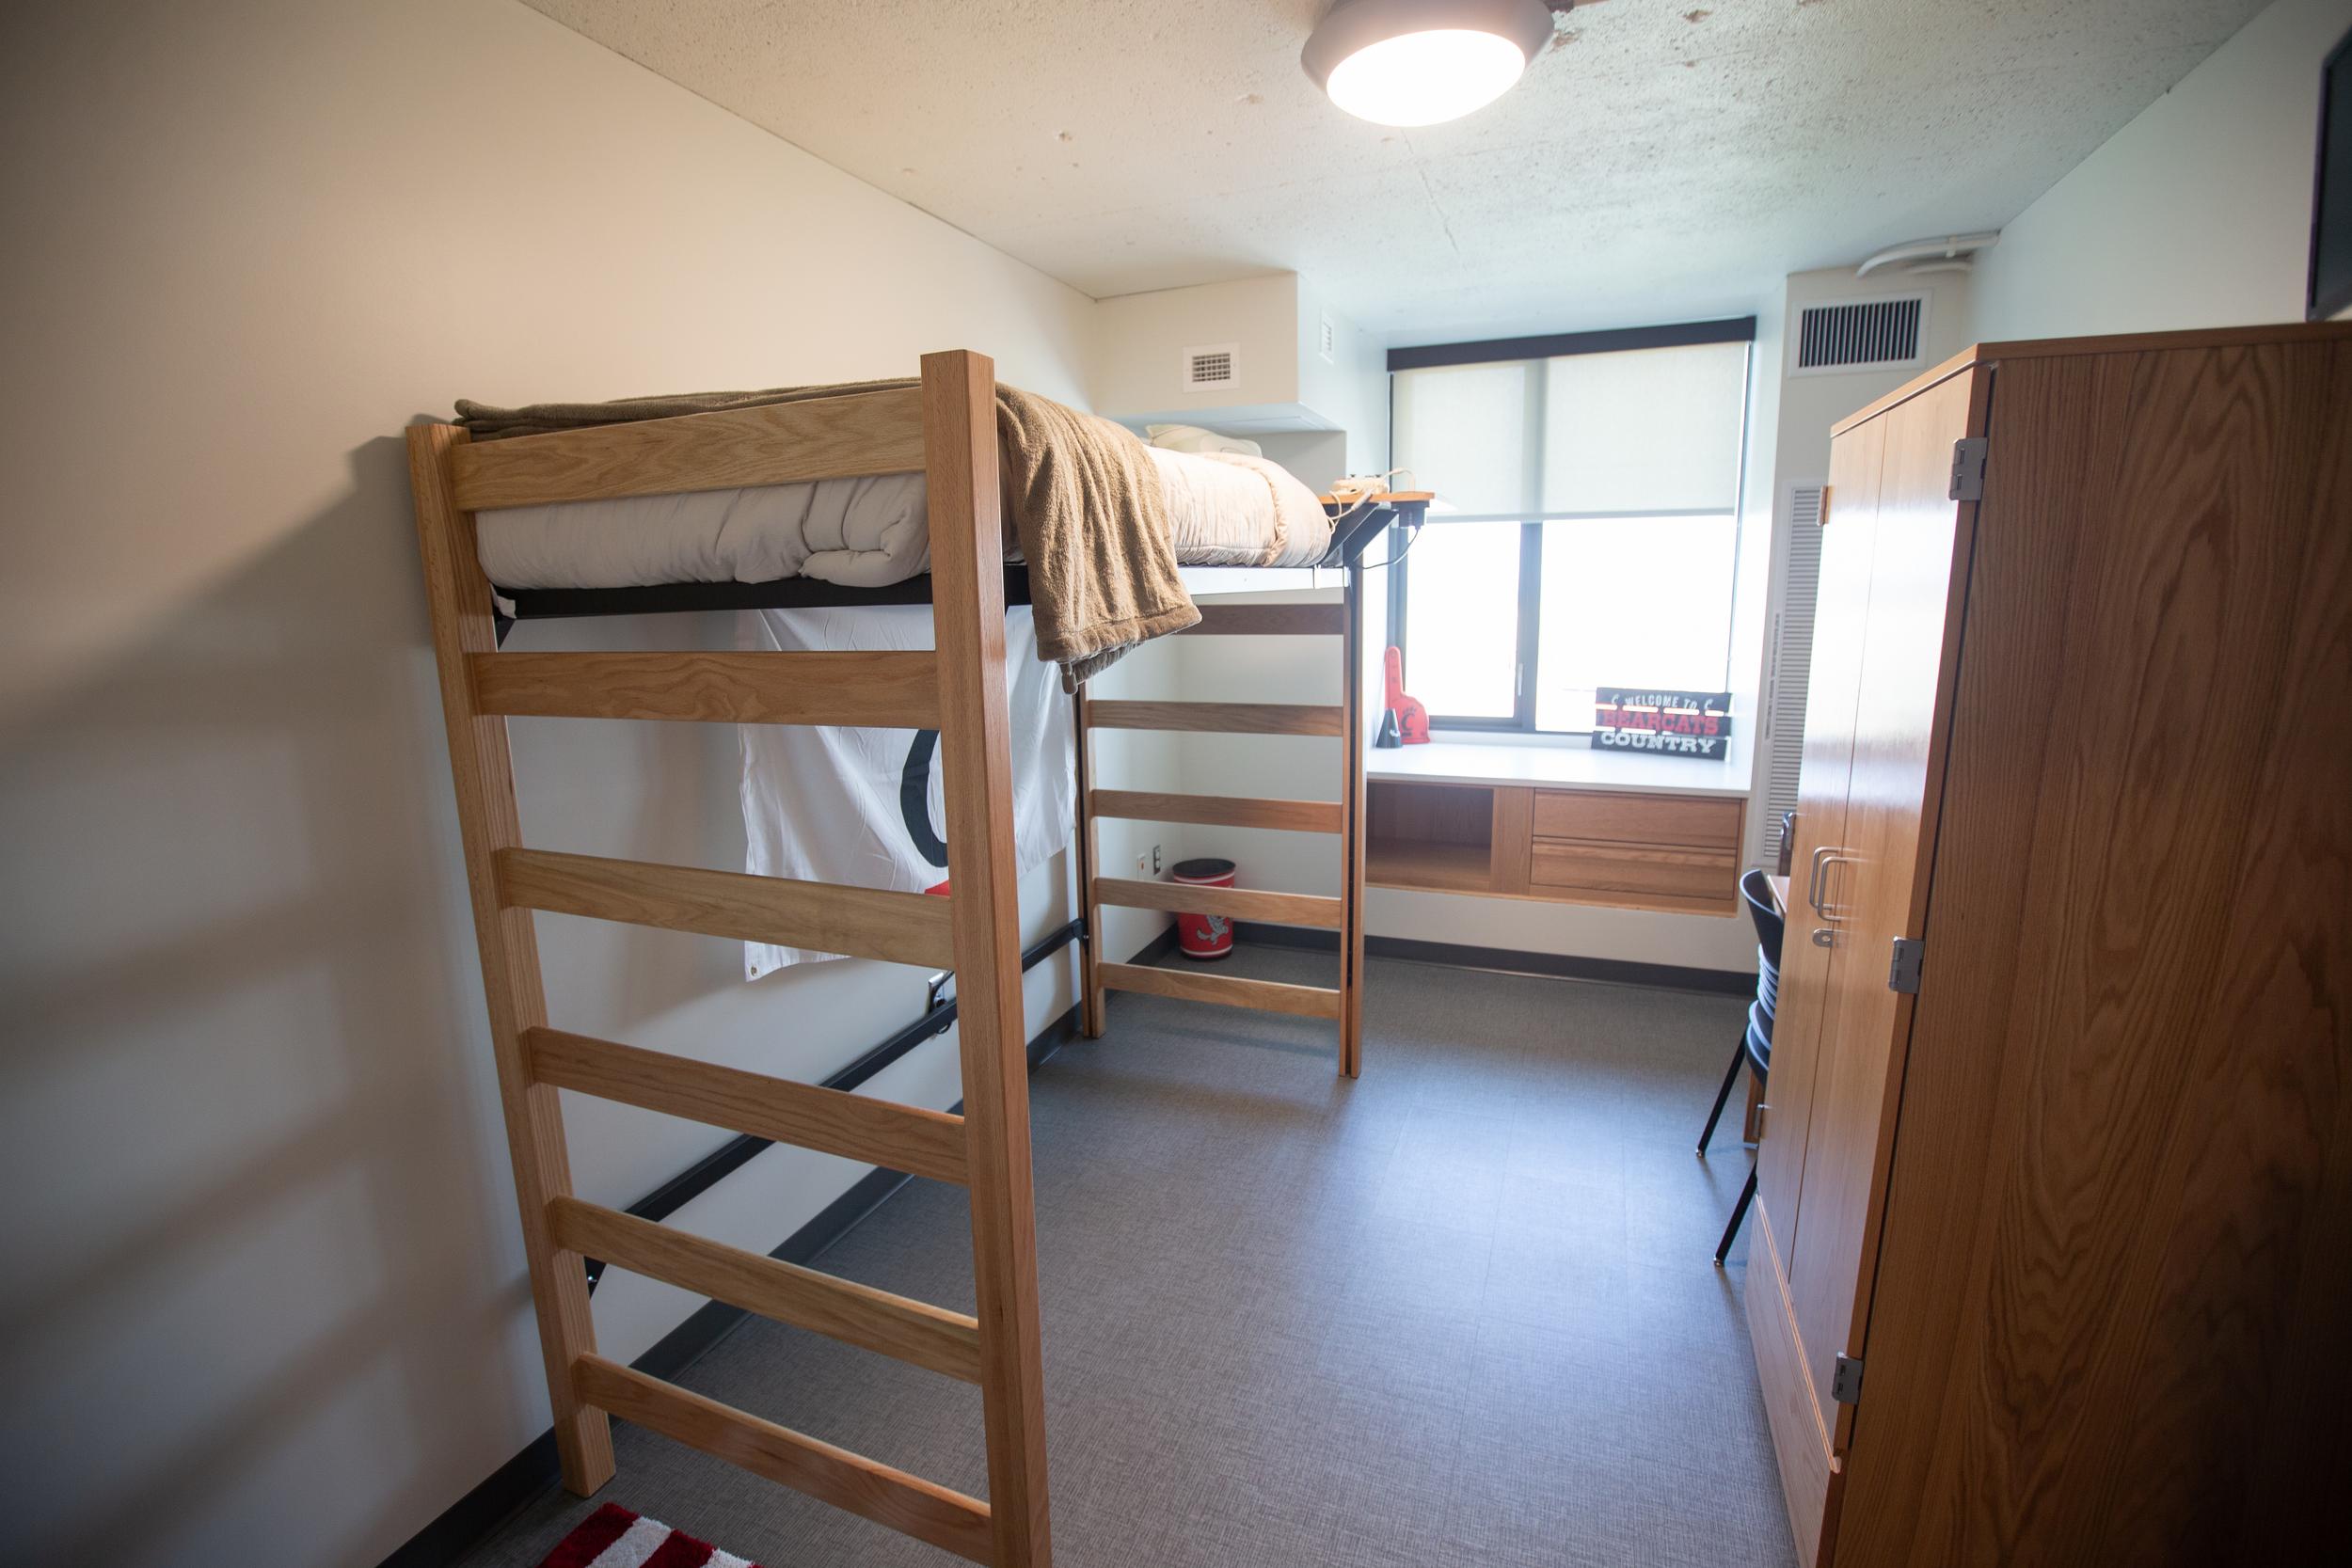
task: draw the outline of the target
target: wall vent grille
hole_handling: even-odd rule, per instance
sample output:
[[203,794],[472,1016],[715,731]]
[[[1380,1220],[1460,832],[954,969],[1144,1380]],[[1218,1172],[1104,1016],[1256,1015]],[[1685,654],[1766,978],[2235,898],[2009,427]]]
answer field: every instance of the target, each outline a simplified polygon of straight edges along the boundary
[[1762,862],[1768,868],[1777,862],[1779,823],[1784,813],[1797,810],[1820,562],[1824,486],[1802,483],[1791,488],[1789,544],[1783,608],[1776,618],[1764,702],[1764,741],[1768,758]]
[[1916,366],[1919,362],[1927,302],[1925,294],[1808,306],[1801,309],[1792,373],[1824,373]]
[[1319,354],[1326,363],[1336,363],[1336,325],[1329,314],[1324,314],[1320,316],[1319,334]]
[[1183,384],[1185,390],[1205,390],[1230,388],[1237,382],[1237,344],[1223,344],[1198,346],[1184,350],[1183,357]]

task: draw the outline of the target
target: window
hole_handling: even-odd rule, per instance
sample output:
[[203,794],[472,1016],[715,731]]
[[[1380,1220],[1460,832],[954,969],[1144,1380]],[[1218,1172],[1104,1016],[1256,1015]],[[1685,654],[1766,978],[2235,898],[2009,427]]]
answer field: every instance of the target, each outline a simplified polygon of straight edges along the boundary
[[[1445,504],[1398,559],[1391,579],[1392,638],[1405,652],[1406,685],[1440,726],[1575,734],[1593,729],[1595,689],[1603,686],[1722,689],[1726,682],[1752,320],[1667,329],[1392,352],[1392,459]],[[1486,349],[1534,349],[1541,356],[1487,359]]]

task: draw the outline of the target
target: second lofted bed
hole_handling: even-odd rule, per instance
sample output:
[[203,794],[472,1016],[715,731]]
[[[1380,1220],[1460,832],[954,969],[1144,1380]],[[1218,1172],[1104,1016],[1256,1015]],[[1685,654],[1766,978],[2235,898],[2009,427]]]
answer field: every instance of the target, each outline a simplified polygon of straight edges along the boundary
[[[612,1473],[608,1415],[615,1414],[978,1562],[1050,1563],[1008,684],[1007,607],[1033,607],[1038,657],[1062,665],[1074,690],[1082,1027],[1101,1036],[1113,989],[1331,1019],[1342,1074],[1360,1071],[1364,775],[1361,550],[1395,523],[1418,523],[1426,495],[1319,499],[1272,466],[1125,446],[1071,412],[996,386],[985,356],[927,355],[919,381],[721,399],[496,411],[410,430],[412,478],[492,1033],[565,1483],[585,1496]],[[946,895],[532,850],[522,845],[503,720],[516,715],[913,729],[935,735],[944,773]],[[965,1105],[956,1117],[549,1029],[531,911],[546,911],[953,970]],[[971,1199],[977,1314],[967,1317],[687,1234],[572,1196],[557,1090],[564,1088],[965,1185]],[[583,1265],[586,1256],[979,1385],[983,1394],[990,1499],[976,1500],[597,1356]],[[931,604],[933,648],[650,653],[507,653],[499,646],[512,618]],[[1089,700],[1082,681],[1146,636],[1171,634],[1324,636],[1337,644],[1343,700],[1332,705]],[[1094,788],[1089,737],[1110,728],[1333,737],[1342,743],[1339,800],[1283,800]],[[1339,895],[1187,887],[1099,875],[1095,824],[1102,817],[1332,832],[1342,847]],[[1099,951],[1104,905],[1185,911],[1332,929],[1342,955],[1337,987],[1288,986],[1111,961]],[[1170,603],[1161,588],[1175,565],[1331,567],[1343,575],[1340,603]]]

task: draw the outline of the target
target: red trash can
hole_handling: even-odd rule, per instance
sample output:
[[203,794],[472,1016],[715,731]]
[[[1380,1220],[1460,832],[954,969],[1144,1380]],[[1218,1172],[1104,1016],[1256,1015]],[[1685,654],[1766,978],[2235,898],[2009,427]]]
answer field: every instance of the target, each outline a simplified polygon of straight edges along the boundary
[[[1232,945],[1232,925],[1229,916],[1179,912],[1175,917],[1181,953],[1193,959],[1218,959],[1231,952]],[[1225,859],[1202,858],[1177,863],[1170,877],[1175,883],[1212,887],[1232,887],[1236,881],[1236,863]]]

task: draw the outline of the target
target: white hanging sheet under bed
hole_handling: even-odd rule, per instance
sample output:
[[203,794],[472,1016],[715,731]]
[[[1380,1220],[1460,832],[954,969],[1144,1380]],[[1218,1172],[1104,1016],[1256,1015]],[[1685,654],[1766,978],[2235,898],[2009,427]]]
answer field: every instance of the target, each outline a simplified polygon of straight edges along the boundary
[[[913,893],[946,892],[947,874],[938,737],[935,731],[763,724],[738,725],[742,759],[740,800],[746,836],[746,870],[754,874]],[[1074,716],[1055,665],[1038,659],[1033,612],[1022,606],[1008,611],[1006,661],[1011,737],[1016,875],[1025,875],[1063,848],[1074,834]],[[753,651],[912,650],[934,647],[932,612],[928,605],[755,610],[740,615],[738,645]],[[745,978],[834,954],[747,942]]]

